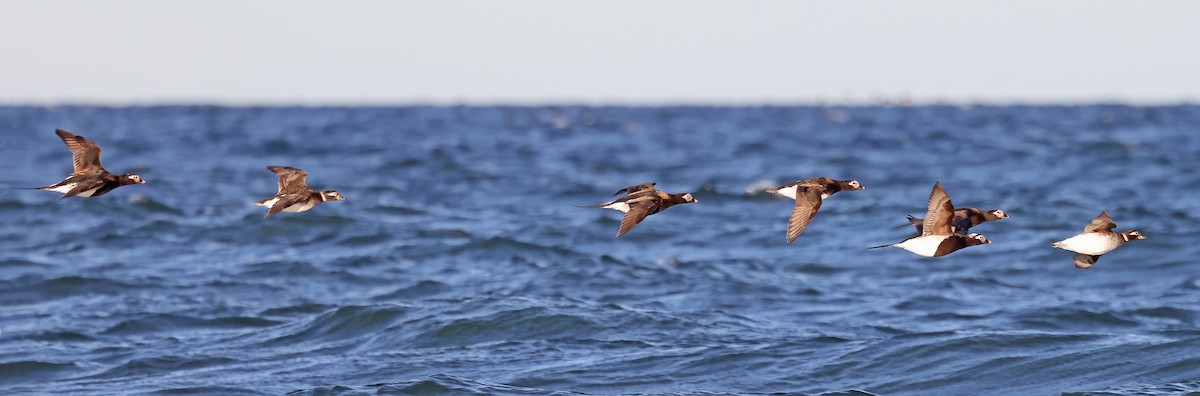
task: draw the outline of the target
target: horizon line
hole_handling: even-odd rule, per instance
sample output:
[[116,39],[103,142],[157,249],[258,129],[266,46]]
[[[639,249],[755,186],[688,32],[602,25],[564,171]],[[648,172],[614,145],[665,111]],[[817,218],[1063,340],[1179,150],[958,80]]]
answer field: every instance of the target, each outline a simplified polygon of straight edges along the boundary
[[1200,106],[1200,101],[1191,98],[1170,100],[1139,100],[1108,98],[1061,100],[999,99],[939,100],[916,100],[909,98],[873,98],[868,100],[650,100],[414,100],[249,100],[65,100],[43,101],[39,100],[21,101],[0,99],[0,107],[232,107],[469,107],[684,107],[906,107],[951,106],[963,107],[978,106],[1001,107],[1040,106],[1101,106],[1106,105],[1140,107]]

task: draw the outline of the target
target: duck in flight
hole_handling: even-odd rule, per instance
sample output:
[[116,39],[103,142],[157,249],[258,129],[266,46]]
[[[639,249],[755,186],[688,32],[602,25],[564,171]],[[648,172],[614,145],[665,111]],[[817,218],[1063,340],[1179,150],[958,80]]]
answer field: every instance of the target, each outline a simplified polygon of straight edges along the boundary
[[1130,241],[1146,239],[1145,235],[1136,230],[1129,230],[1122,232],[1113,232],[1116,226],[1108,212],[1104,211],[1096,217],[1084,228],[1084,232],[1053,244],[1052,246],[1076,253],[1074,257],[1074,263],[1077,268],[1088,269],[1097,262],[1100,256],[1113,250]]
[[822,177],[815,177],[798,181],[773,189],[767,190],[767,192],[790,198],[795,200],[795,205],[789,218],[787,232],[787,242],[792,243],[806,228],[822,205],[823,200],[840,191],[848,191],[866,189],[863,185],[856,180],[838,180]]
[[672,194],[655,189],[655,182],[650,182],[619,189],[617,194],[625,193],[626,195],[614,200],[600,205],[579,207],[612,209],[625,213],[618,231],[616,237],[622,236],[647,217],[660,212],[674,205],[680,204],[700,202],[689,193]]
[[309,188],[306,183],[307,172],[296,168],[281,166],[268,166],[267,169],[275,173],[279,177],[277,194],[269,198],[256,202],[252,204],[269,208],[269,210],[264,218],[268,218],[281,211],[292,212],[306,212],[318,204],[329,201],[341,201],[346,199],[335,190],[319,191]]
[[[956,208],[954,212],[952,223],[955,233],[966,235],[969,229],[986,222],[1007,219],[1011,217],[1002,210],[996,209],[985,211],[971,207],[967,208]],[[915,226],[917,233],[921,235],[923,227],[924,219],[908,215],[908,219],[911,225]]]
[[978,234],[961,235],[954,232],[952,222],[955,212],[951,200],[939,183],[936,183],[928,201],[928,208],[925,216],[921,234],[904,240],[898,243],[871,247],[867,249],[890,247],[898,247],[924,257],[939,257],[967,247],[992,243],[985,236]]
[[77,196],[82,197],[95,197],[103,195],[118,187],[135,184],[144,184],[145,180],[138,175],[133,173],[118,175],[110,173],[101,165],[100,158],[102,150],[96,143],[84,137],[58,128],[56,133],[72,153],[73,158],[74,172],[67,178],[57,183],[34,189],[58,192],[64,194],[58,199],[63,199]]

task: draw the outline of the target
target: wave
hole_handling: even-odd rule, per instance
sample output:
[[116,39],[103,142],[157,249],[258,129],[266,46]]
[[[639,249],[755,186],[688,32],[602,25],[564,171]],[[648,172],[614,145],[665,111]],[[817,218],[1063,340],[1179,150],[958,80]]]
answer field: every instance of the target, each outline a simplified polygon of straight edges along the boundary
[[254,317],[222,317],[207,319],[171,314],[151,314],[135,319],[124,320],[104,330],[101,334],[113,336],[120,335],[124,336],[138,334],[169,333],[184,331],[194,332],[198,330],[234,330],[252,328],[263,328],[277,326],[280,322],[272,320]]
[[74,363],[57,363],[38,361],[27,361],[19,361],[0,363],[0,383],[9,386],[20,384],[38,383],[42,383],[54,380],[65,376],[79,369]]

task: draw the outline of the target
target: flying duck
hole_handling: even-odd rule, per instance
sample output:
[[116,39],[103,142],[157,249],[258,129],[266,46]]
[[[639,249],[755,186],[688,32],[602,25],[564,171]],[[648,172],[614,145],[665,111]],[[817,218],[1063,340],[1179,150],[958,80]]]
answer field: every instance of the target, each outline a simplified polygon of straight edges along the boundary
[[802,233],[821,207],[823,200],[840,191],[859,190],[866,188],[856,180],[838,180],[822,177],[815,177],[798,181],[773,189],[767,190],[767,192],[790,198],[795,200],[795,205],[789,218],[787,233],[787,242],[792,243]]
[[35,189],[58,192],[64,195],[58,199],[63,199],[76,196],[85,197],[96,197],[107,193],[117,187],[134,184],[144,184],[145,180],[136,174],[130,173],[117,176],[104,169],[100,162],[101,148],[94,142],[86,138],[64,130],[56,129],[56,133],[72,153],[73,157],[74,171],[69,177],[57,183]]
[[939,257],[967,247],[992,243],[985,236],[978,234],[961,235],[953,232],[952,225],[955,210],[949,197],[938,182],[931,192],[921,234],[894,244],[871,247],[867,249],[890,247],[898,247],[924,257]]
[[[1010,216],[1000,209],[996,209],[985,211],[973,207],[969,208],[956,208],[954,212],[952,223],[955,233],[966,235],[970,228],[974,227],[986,222],[1011,218]],[[908,221],[915,227],[918,234],[922,233],[924,219],[908,215]]]
[[335,190],[319,191],[309,188],[306,183],[307,172],[296,168],[280,166],[270,166],[266,167],[279,177],[277,194],[269,198],[256,202],[252,204],[270,208],[264,219],[281,211],[292,212],[306,212],[318,204],[328,201],[341,201],[346,199]]
[[1086,269],[1092,267],[1101,255],[1111,251],[1130,241],[1146,239],[1146,237],[1137,230],[1130,230],[1122,232],[1114,232],[1116,225],[1111,218],[1108,212],[1104,211],[1090,222],[1084,229],[1083,233],[1071,237],[1053,244],[1053,247],[1075,252],[1074,265],[1079,268]]
[[600,205],[579,207],[612,209],[625,213],[616,237],[622,236],[647,217],[660,212],[676,204],[700,202],[689,193],[672,194],[661,191],[654,188],[655,183],[650,182],[624,188],[619,190],[617,195],[623,192],[627,194],[615,200]]

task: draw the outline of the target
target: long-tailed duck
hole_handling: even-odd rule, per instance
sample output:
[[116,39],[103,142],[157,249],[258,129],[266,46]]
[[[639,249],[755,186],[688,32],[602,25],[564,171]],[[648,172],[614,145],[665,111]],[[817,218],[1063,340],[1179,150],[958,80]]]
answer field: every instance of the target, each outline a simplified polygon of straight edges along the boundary
[[269,198],[256,202],[252,204],[270,208],[264,219],[281,211],[292,212],[306,212],[318,204],[328,201],[341,201],[346,199],[335,190],[319,191],[309,188],[306,183],[307,172],[296,168],[279,166],[268,166],[267,169],[272,171],[279,177],[277,194]]
[[934,187],[929,199],[927,212],[925,217],[921,235],[912,237],[894,244],[871,247],[867,249],[890,247],[898,247],[924,257],[939,257],[967,247],[992,243],[986,237],[980,234],[959,235],[953,232],[952,225],[955,210],[950,199],[938,182]]
[[859,190],[866,188],[856,180],[838,180],[822,177],[815,177],[791,183],[774,189],[767,190],[767,192],[780,195],[795,200],[795,205],[789,218],[787,233],[787,242],[792,243],[806,228],[820,208],[824,199],[840,191]]
[[63,199],[76,196],[85,197],[95,197],[103,195],[118,187],[133,184],[144,184],[145,180],[136,174],[130,173],[117,176],[104,169],[100,162],[101,148],[94,142],[86,138],[64,130],[57,129],[56,133],[62,140],[73,155],[74,172],[67,178],[57,183],[35,189],[58,192],[64,195],[58,199]]
[[1096,217],[1084,228],[1084,232],[1053,244],[1053,247],[1075,252],[1074,261],[1075,266],[1082,269],[1087,269],[1094,265],[1101,255],[1111,251],[1130,241],[1146,239],[1146,237],[1137,230],[1130,230],[1122,232],[1114,232],[1116,225],[1111,218],[1108,212],[1104,211]]
[[[977,208],[969,207],[971,208],[955,208],[952,224],[955,233],[966,235],[970,228],[974,227],[986,222],[1011,218],[1008,214],[999,209],[984,211]],[[924,219],[908,215],[908,221],[915,227],[918,234],[922,233]]]
[[620,198],[600,205],[590,206],[579,206],[587,208],[603,208],[616,210],[625,213],[616,236],[619,237],[628,232],[635,226],[647,217],[660,212],[673,205],[698,202],[690,193],[672,194],[658,190],[653,187],[655,183],[644,183],[638,185],[627,187],[619,191],[618,194],[624,192],[628,194]]

